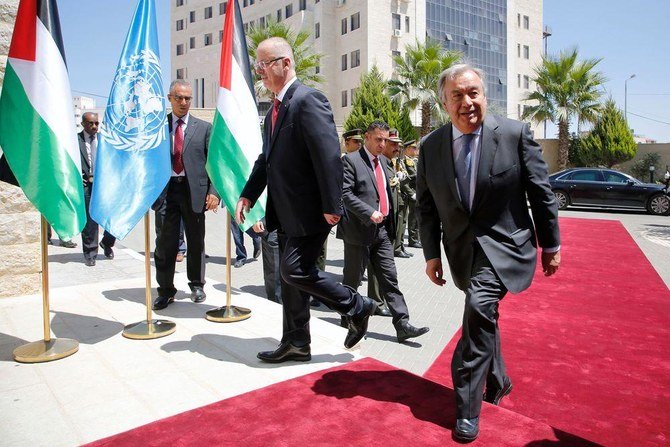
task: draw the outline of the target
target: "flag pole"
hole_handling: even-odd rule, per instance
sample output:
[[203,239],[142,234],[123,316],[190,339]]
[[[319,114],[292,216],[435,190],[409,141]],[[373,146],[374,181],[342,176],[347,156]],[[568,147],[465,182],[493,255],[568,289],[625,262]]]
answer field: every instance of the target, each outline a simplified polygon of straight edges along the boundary
[[44,339],[40,341],[29,343],[16,348],[13,352],[14,358],[17,362],[28,363],[38,363],[61,359],[69,356],[77,352],[79,348],[79,344],[77,340],[63,338],[59,339],[51,338],[50,322],[49,299],[48,258],[48,247],[47,232],[48,224],[44,216],[41,216],[41,258],[42,276],[41,280],[43,304],[43,317]]
[[160,319],[152,319],[151,284],[150,245],[150,216],[149,211],[145,214],[144,223],[145,253],[145,293],[146,315],[146,321],[142,321],[125,326],[123,333],[124,337],[132,339],[154,339],[166,336],[172,334],[176,329],[176,324],[172,321]]
[[226,306],[220,307],[206,312],[206,319],[210,321],[227,323],[241,321],[250,318],[251,314],[251,310],[246,308],[231,305],[231,266],[232,262],[231,247],[232,221],[230,212],[226,211],[227,219],[226,260]]

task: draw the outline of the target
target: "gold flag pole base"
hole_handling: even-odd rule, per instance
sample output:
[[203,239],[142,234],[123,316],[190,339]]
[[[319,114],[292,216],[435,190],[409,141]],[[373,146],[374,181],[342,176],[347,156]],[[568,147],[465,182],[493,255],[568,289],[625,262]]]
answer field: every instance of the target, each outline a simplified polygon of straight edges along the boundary
[[228,323],[245,320],[251,317],[251,310],[246,308],[231,305],[229,306],[223,306],[206,312],[206,319],[213,322]]
[[77,352],[79,348],[79,341],[63,338],[58,339],[51,339],[48,341],[42,340],[26,344],[16,348],[13,352],[14,359],[18,362],[25,363],[40,363],[52,361],[67,357]]
[[176,323],[166,320],[153,319],[149,321],[143,321],[127,325],[124,329],[122,335],[127,338],[143,340],[160,338],[174,333],[176,329]]

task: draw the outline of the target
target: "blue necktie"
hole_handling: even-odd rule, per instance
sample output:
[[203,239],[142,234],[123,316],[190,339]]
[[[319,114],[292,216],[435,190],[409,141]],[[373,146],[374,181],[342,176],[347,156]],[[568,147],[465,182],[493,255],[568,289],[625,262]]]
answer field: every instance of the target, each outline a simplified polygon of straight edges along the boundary
[[462,140],[462,144],[460,152],[455,162],[455,166],[458,185],[462,203],[466,210],[470,210],[470,189],[471,167],[471,143],[474,136],[473,134],[463,134],[461,138]]

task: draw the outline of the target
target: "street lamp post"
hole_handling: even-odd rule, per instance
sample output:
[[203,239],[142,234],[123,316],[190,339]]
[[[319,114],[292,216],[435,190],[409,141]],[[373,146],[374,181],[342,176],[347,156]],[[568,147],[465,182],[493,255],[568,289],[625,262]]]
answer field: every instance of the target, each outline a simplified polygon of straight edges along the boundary
[[625,90],[624,109],[625,120],[626,122],[628,128],[629,126],[628,127],[627,107],[627,82],[632,79],[636,77],[635,73],[634,75],[633,73],[630,77],[625,80]]
[[[548,52],[548,37],[552,36],[551,29],[549,26],[545,26],[543,30],[543,34],[542,37],[544,41],[544,56],[546,59]],[[545,120],[544,123],[544,137],[546,140],[547,136],[547,120]]]

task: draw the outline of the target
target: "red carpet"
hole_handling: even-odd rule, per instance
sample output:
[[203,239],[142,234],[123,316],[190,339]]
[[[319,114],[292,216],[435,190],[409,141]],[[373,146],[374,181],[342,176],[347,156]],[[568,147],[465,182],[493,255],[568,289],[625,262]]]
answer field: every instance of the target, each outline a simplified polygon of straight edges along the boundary
[[[453,390],[372,359],[363,359],[343,366],[280,383],[161,420],[93,443],[88,446],[311,446],[440,446],[459,445],[450,437],[454,421]],[[594,444],[502,408],[486,405],[482,415],[487,422],[474,446],[590,446]]]
[[[562,245],[562,267],[555,277],[545,278],[539,269],[532,287],[521,295],[508,295],[501,305],[500,321],[505,359],[515,388],[501,405],[507,409],[603,445],[632,447],[670,445],[670,292],[620,222],[582,219],[561,219]],[[429,379],[451,386],[450,359],[458,336],[456,336],[425,375]],[[484,428],[495,421],[484,415]]]

